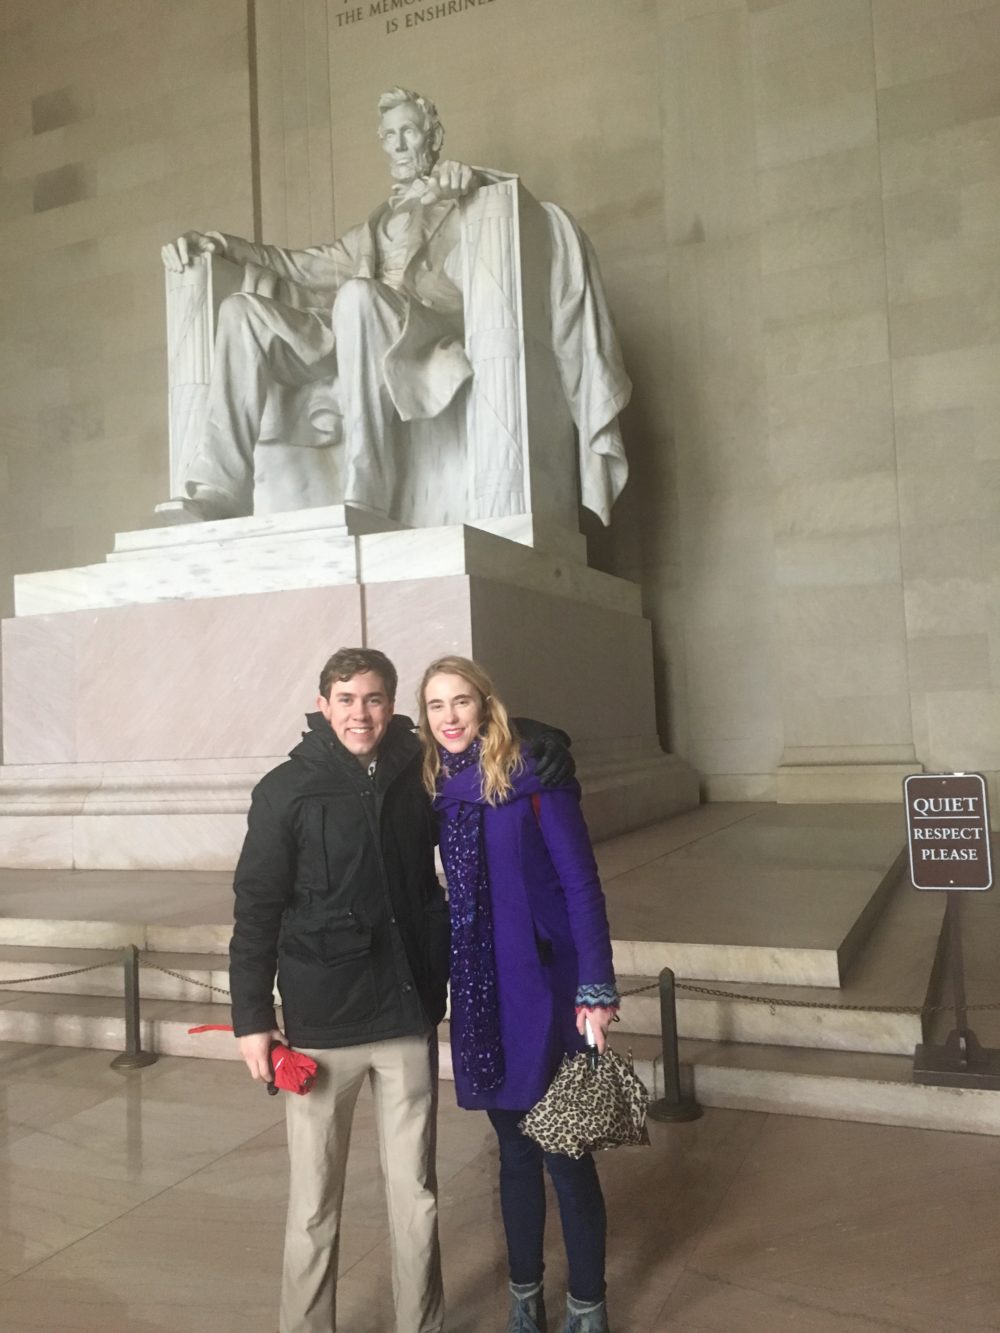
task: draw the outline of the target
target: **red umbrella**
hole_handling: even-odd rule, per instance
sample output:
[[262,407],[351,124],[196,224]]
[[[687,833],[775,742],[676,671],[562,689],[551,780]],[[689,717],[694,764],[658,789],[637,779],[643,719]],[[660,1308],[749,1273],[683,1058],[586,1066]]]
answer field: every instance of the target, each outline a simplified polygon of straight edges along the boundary
[[317,1062],[303,1053],[295,1051],[280,1043],[274,1042],[271,1047],[271,1060],[273,1072],[273,1083],[269,1088],[281,1089],[301,1095],[309,1092],[316,1081],[318,1070]]
[[[268,1093],[275,1096],[280,1089],[300,1095],[308,1093],[315,1083],[318,1071],[317,1063],[309,1056],[293,1050],[280,1042],[272,1042],[270,1050],[273,1079],[267,1086]],[[204,1025],[187,1029],[190,1035],[211,1031],[233,1031],[232,1027],[224,1025]]]

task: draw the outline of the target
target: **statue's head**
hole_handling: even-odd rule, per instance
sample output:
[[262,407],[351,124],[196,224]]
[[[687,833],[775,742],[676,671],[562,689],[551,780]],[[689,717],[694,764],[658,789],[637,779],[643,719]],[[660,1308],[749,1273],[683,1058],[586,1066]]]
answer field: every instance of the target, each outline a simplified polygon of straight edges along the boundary
[[379,135],[384,150],[389,158],[391,175],[395,181],[405,184],[419,177],[426,176],[438,160],[444,137],[444,131],[436,108],[430,100],[417,93],[401,87],[394,87],[381,95],[378,101]]

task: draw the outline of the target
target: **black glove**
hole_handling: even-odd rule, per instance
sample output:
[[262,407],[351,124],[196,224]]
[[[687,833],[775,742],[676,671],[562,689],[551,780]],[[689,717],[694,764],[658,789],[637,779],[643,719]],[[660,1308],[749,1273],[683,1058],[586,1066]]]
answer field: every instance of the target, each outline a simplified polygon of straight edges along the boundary
[[537,776],[546,787],[557,787],[567,783],[575,776],[576,766],[569,748],[569,739],[564,732],[554,730],[542,731],[530,744],[530,753],[535,762]]

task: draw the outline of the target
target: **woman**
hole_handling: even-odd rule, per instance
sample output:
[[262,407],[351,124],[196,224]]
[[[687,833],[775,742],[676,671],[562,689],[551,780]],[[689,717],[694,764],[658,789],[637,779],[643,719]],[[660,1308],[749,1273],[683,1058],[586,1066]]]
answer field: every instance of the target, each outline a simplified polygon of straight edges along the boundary
[[452,924],[451,1039],[457,1101],[465,1109],[486,1109],[499,1140],[501,1205],[510,1265],[511,1311],[506,1333],[547,1333],[542,1287],[545,1202],[543,1160],[556,1188],[570,1272],[565,1333],[608,1333],[604,1281],[606,1214],[594,1160],[545,1153],[517,1128],[524,1115],[545,1093],[564,1055],[584,1049],[583,1028],[588,1017],[600,1050],[618,1004],[604,901],[575,782],[555,789],[542,787],[483,668],[465,658],[449,656],[430,664],[421,683],[419,705],[425,784],[440,815],[442,857],[448,882]]

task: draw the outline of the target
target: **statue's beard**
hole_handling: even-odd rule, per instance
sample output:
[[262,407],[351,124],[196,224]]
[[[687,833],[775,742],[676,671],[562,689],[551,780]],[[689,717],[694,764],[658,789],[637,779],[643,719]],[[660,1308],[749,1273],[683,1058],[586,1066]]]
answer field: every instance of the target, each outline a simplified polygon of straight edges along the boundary
[[390,158],[390,173],[394,181],[406,184],[428,175],[433,167],[436,156],[426,148],[402,158]]

